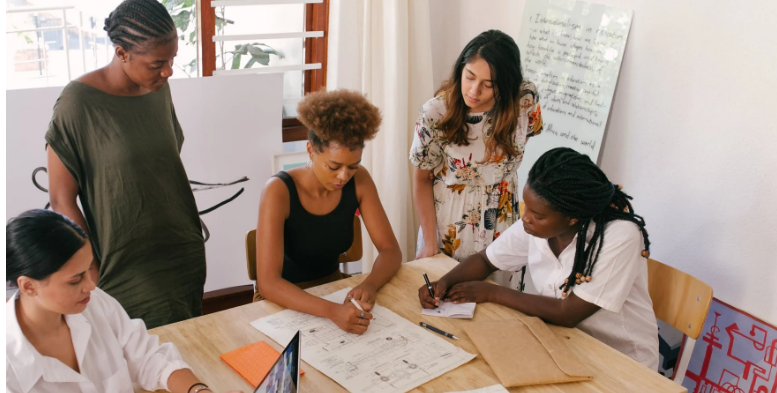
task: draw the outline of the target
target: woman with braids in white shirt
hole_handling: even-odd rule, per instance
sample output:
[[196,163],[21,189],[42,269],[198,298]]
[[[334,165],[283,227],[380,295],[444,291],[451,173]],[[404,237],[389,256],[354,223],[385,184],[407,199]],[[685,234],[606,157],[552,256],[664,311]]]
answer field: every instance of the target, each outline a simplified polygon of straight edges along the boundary
[[[425,286],[419,288],[419,298],[423,308],[432,308],[440,302],[440,295],[453,302],[492,302],[509,307],[556,325],[578,328],[655,371],[658,365],[657,324],[647,286],[647,261],[650,243],[643,218],[635,213],[628,196],[616,185],[585,155],[568,148],[555,148],[542,155],[530,170],[523,192],[525,211],[523,216],[488,247],[463,261],[433,285],[434,299]],[[538,296],[483,282],[495,270],[518,271],[527,265]]]
[[208,393],[213,392],[194,375],[172,343],[160,344],[157,336],[148,334],[142,319],[131,320],[116,300],[96,287],[89,271],[93,258],[92,248],[84,231],[69,219],[56,212],[45,210],[30,210],[11,220],[6,227],[6,275],[8,282],[19,289],[6,305],[6,392],[11,393],[134,393],[133,382],[150,391],[162,389],[175,393]]

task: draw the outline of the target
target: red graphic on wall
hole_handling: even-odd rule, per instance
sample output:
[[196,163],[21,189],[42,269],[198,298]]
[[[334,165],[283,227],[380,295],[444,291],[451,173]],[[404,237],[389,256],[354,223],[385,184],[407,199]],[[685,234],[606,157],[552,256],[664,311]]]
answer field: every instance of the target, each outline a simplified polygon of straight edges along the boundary
[[777,331],[775,327],[718,300],[714,298],[705,323],[703,336],[696,345],[683,384],[690,393],[777,393]]

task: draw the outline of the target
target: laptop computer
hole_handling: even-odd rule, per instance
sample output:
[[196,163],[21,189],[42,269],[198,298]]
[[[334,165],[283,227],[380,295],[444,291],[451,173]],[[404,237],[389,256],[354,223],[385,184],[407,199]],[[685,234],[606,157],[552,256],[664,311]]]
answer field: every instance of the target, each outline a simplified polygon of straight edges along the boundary
[[281,353],[280,356],[256,389],[253,393],[298,393],[300,366],[300,334],[299,330]]

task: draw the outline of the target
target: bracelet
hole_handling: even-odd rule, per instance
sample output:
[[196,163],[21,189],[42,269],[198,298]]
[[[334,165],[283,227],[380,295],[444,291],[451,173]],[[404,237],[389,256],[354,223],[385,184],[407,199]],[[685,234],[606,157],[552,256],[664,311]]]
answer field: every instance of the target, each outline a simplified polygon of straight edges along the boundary
[[198,386],[204,387],[206,389],[210,390],[207,385],[201,382],[196,382],[198,383],[195,383],[187,389],[187,393],[196,393],[203,389],[198,389],[193,392],[191,390]]
[[212,391],[208,386],[203,384],[204,385],[200,386],[193,391],[192,393],[198,393],[202,391],[205,391],[212,392]]

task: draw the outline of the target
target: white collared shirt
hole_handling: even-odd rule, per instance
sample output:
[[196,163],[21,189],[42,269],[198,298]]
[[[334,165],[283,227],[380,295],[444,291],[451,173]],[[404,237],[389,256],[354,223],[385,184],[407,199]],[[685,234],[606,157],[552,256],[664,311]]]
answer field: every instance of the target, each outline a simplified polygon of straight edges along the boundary
[[[616,220],[606,224],[602,249],[591,275],[593,280],[573,287],[572,291],[583,300],[602,308],[577,325],[579,329],[654,370],[658,368],[658,328],[648,288],[646,259],[640,255],[644,247],[641,233],[636,224],[622,220]],[[525,233],[522,222],[518,221],[496,239],[486,250],[486,254],[492,264],[502,270],[517,271],[527,264],[534,285],[540,295],[562,299],[562,292],[559,288],[570,274],[573,268],[577,237],[556,257],[550,248],[547,239],[535,237]],[[590,241],[596,224],[591,223],[586,240]]]
[[41,355],[23,334],[16,316],[16,303],[18,292],[6,304],[6,388],[8,393],[134,393],[133,382],[137,383],[145,390],[167,389],[167,380],[173,371],[190,367],[182,360],[177,348],[171,343],[159,344],[158,336],[149,334],[142,320],[137,319],[131,320],[119,303],[99,288],[91,292],[90,302],[81,314],[65,315],[81,373],[77,372],[57,359]]

